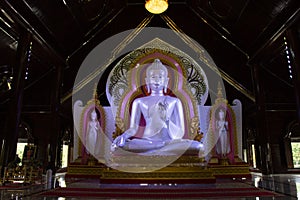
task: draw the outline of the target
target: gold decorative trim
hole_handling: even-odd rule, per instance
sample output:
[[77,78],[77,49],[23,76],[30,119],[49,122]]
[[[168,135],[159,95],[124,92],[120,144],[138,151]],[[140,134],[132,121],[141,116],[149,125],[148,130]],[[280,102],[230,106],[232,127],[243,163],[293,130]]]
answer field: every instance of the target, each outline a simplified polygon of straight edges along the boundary
[[[103,169],[100,179],[105,180],[105,179],[118,180],[120,179],[135,180],[139,179],[144,180],[172,180],[176,179],[183,180],[201,180],[205,179],[210,180],[215,180],[215,177],[214,177],[212,172],[208,169],[196,167],[166,167],[152,172],[140,173],[133,173],[121,172],[117,170],[111,169],[109,168]],[[137,167],[137,171],[139,170]]]
[[78,166],[69,166],[67,169],[67,174],[70,175],[98,175],[100,176],[102,172],[103,168],[101,167],[94,167],[84,166],[86,167]]
[[153,17],[153,15],[146,17],[127,37],[112,51],[112,55],[110,59],[101,67],[98,68],[89,74],[81,81],[75,85],[73,86],[73,90],[62,97],[60,101],[63,103],[79,91],[90,82],[93,80],[100,74],[115,60],[117,55],[142,31],[142,29],[145,27],[149,24]]
[[124,120],[121,118],[117,116],[115,119],[115,132],[113,132],[112,137],[114,139],[119,136],[125,131],[125,127]]
[[255,97],[253,93],[243,86],[238,82],[221,69],[216,67],[216,66],[211,65],[210,61],[208,60],[204,54],[204,51],[197,46],[194,41],[191,40],[176,24],[172,19],[165,14],[160,15],[160,16],[172,30],[174,30],[184,42],[192,48],[199,56],[202,61],[209,67],[218,74],[220,73],[221,77],[228,83],[243,94],[252,101],[255,102]]
[[[73,165],[68,168],[67,175],[76,175],[87,176],[92,175],[99,176],[100,180],[104,181],[109,180],[118,182],[120,180],[131,180],[135,181],[139,180],[142,181],[153,180],[162,181],[166,180],[170,181],[175,180],[184,180],[188,181],[195,180],[209,180],[214,181],[218,176],[239,177],[246,177],[251,175],[249,169],[249,165],[241,165],[219,166],[202,167],[196,166],[169,166],[155,171],[142,173],[134,173],[124,172],[110,168],[102,166],[89,166]],[[129,166],[131,170],[140,171],[142,166]]]
[[236,165],[231,165],[229,166],[224,166],[220,167],[218,166],[214,167],[210,167],[210,169],[215,176],[222,175],[242,175],[247,176],[245,175],[250,175],[249,166],[247,165],[242,166]]

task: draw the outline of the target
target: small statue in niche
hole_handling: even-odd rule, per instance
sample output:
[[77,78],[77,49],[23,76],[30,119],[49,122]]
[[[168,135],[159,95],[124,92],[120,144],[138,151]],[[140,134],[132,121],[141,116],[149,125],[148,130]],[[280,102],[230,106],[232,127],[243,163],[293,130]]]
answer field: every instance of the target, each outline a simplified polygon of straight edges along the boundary
[[100,152],[100,145],[99,147],[100,141],[99,142],[100,137],[100,133],[101,127],[99,122],[97,118],[97,112],[94,110],[93,110],[90,115],[90,121],[88,122],[86,138],[86,142],[85,146],[89,153],[95,156],[99,154]]
[[216,146],[216,153],[222,157],[223,158],[225,158],[230,151],[230,144],[229,125],[227,119],[226,121],[225,113],[224,109],[220,108],[218,112],[215,114],[217,114],[215,124],[216,128],[216,132],[218,135],[218,140]]

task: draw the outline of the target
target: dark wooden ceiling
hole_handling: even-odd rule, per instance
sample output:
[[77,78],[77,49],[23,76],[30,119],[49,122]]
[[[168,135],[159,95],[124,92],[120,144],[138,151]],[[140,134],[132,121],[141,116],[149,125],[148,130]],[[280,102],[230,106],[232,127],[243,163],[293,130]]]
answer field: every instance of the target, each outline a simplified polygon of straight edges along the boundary
[[[152,15],[145,10],[143,0],[19,0],[11,1],[1,0],[0,25],[0,48],[1,58],[0,62],[1,88],[0,98],[2,107],[8,103],[13,94],[8,89],[4,77],[10,82],[14,82],[16,71],[16,53],[18,41],[24,29],[26,29],[33,34],[31,57],[27,67],[27,76],[24,95],[24,111],[31,112],[51,112],[53,101],[53,90],[57,75],[56,68],[62,67],[62,77],[59,94],[63,108],[69,106],[67,97],[72,89],[77,70],[85,57],[93,48],[106,39],[121,32],[136,28],[143,20]],[[294,104],[293,82],[290,78],[285,51],[284,38],[286,29],[299,23],[300,0],[262,0],[258,1],[248,0],[170,0],[169,9],[163,14],[174,22],[182,31],[195,40],[205,48],[219,68],[232,80],[243,89],[244,93],[239,90],[231,83],[225,83],[229,99],[239,98],[248,105],[254,104],[255,84],[250,67],[255,64],[263,68],[264,79],[267,89],[265,94],[268,104]],[[147,26],[170,28],[161,15],[155,15]]]

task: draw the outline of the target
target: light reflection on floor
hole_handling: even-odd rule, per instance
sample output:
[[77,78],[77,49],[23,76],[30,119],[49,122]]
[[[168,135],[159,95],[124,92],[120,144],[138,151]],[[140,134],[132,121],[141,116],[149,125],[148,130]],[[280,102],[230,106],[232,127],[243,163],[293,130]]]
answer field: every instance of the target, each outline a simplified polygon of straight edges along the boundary
[[284,194],[294,199],[300,199],[300,175],[292,174],[285,174],[267,175],[263,175],[254,173],[253,175],[254,185],[257,187],[263,188],[274,191],[279,193]]
[[[66,183],[64,176],[66,174],[60,173],[62,174],[56,174],[54,182],[55,187],[81,187],[85,188],[114,187],[122,187],[126,188],[131,187],[139,187],[148,188],[152,187],[162,188],[167,187],[171,188],[178,187],[184,188],[185,187],[198,187],[196,188],[214,187],[222,189],[222,187],[246,187],[250,185],[254,185],[256,187],[262,188],[276,192],[285,195],[281,197],[263,197],[241,198],[228,198],[227,199],[234,200],[240,199],[241,200],[255,200],[288,199],[300,199],[300,175],[283,174],[271,175],[262,175],[258,173],[252,173],[252,179],[241,179],[234,181],[228,185],[228,183],[203,184],[184,184],[186,185],[178,184],[146,184],[146,183],[138,185],[111,184],[105,185],[101,184],[98,180],[89,182],[81,181],[76,182],[72,183]],[[8,199],[38,200],[77,200],[78,198],[52,197],[44,197],[37,195],[37,191],[33,192],[22,197],[18,196],[16,199],[16,194],[26,194],[26,191],[15,191],[15,194],[11,193],[14,191],[9,191],[1,190],[1,200]],[[218,198],[219,199],[225,199],[227,198]]]

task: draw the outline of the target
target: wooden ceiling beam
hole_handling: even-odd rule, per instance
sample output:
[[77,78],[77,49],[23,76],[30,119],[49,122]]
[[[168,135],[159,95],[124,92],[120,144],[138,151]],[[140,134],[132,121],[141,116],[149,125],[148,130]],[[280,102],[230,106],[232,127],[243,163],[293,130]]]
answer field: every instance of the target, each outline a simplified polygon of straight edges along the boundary
[[48,30],[32,12],[28,5],[23,2],[25,1],[18,0],[11,2],[5,0],[0,2],[0,4],[1,8],[5,10],[13,19],[16,22],[26,29],[34,36],[44,44],[50,51],[60,62],[65,63],[65,53],[62,47],[59,46],[54,38],[54,37],[50,30]]

